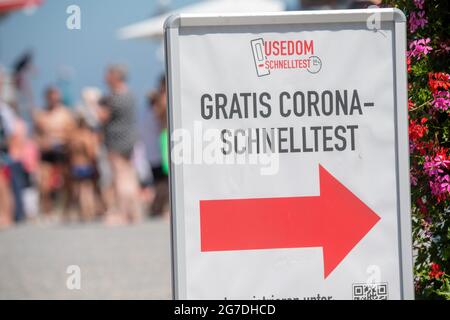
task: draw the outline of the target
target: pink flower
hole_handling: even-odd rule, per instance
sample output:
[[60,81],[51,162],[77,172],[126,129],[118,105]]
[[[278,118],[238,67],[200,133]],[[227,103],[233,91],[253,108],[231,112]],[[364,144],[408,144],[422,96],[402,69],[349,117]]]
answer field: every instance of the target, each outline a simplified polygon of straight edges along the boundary
[[432,104],[436,110],[443,111],[447,111],[450,106],[450,93],[447,91],[438,91],[435,93],[433,93],[433,98]]
[[424,4],[424,0],[414,0],[414,2],[415,6],[419,9],[423,9]]
[[450,164],[450,160],[445,159],[440,155],[438,155],[433,158],[429,156],[425,156],[425,161],[423,165],[425,173],[429,176],[434,176],[444,172],[443,170],[445,167],[446,169],[448,164]]
[[447,156],[447,149],[441,149],[434,157],[426,156],[425,161],[423,165],[424,171],[429,177],[429,186],[431,190],[432,195],[436,197],[437,201],[439,202],[447,198],[450,194],[450,176],[446,171],[450,166],[450,161]]
[[449,195],[450,193],[450,177],[447,173],[447,175],[434,177],[434,180],[429,181],[430,188],[433,195],[437,197],[438,201],[445,199],[445,197]]
[[435,164],[438,166],[445,167],[443,168],[448,168],[448,164],[450,164],[450,160],[447,159],[440,155],[436,155],[436,157],[434,159]]
[[448,175],[442,176],[440,180],[441,180],[441,184],[440,186],[441,192],[445,193],[450,193],[450,175],[446,174]]
[[424,39],[420,39],[412,41],[409,46],[410,50],[409,51],[409,56],[412,57],[416,57],[419,61],[422,56],[426,56],[432,49],[432,47],[428,46],[429,41],[430,43],[430,38],[422,38]]
[[411,33],[413,33],[419,28],[423,28],[428,22],[427,18],[425,16],[425,11],[421,11],[416,14],[416,12],[412,12],[409,17],[409,28]]
[[450,46],[448,46],[445,42],[441,42],[443,43],[439,43],[441,44],[439,45],[442,50],[446,52],[449,52],[450,50]]

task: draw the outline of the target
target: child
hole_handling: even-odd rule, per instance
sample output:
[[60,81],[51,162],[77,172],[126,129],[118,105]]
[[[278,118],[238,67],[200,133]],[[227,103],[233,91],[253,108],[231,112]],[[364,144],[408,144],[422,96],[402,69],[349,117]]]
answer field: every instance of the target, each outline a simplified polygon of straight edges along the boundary
[[98,142],[96,134],[88,127],[85,120],[81,116],[78,120],[77,126],[72,135],[69,148],[70,152],[70,168],[74,194],[74,199],[76,202],[79,212],[80,219],[84,221],[91,220],[95,217],[96,212],[95,189],[95,181],[97,174],[95,159],[98,148]]

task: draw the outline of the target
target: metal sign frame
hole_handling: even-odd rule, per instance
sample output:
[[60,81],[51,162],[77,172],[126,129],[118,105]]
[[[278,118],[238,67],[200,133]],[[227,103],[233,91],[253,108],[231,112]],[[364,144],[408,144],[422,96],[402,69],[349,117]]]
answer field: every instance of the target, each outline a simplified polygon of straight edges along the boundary
[[397,214],[399,232],[400,284],[402,299],[414,299],[411,220],[409,173],[409,160],[407,106],[406,33],[406,17],[399,9],[375,9],[344,10],[310,11],[257,14],[212,14],[208,15],[188,14],[179,14],[170,16],[165,22],[164,28],[168,99],[169,156],[170,166],[169,180],[170,184],[172,265],[172,277],[173,299],[186,299],[186,267],[184,241],[184,218],[182,210],[184,197],[183,184],[183,167],[173,165],[171,152],[173,145],[171,134],[175,129],[181,128],[179,59],[181,54],[179,50],[179,39],[180,29],[188,27],[204,27],[208,34],[208,27],[215,26],[235,26],[239,27],[265,25],[276,25],[327,24],[332,23],[367,22],[375,13],[380,22],[393,22],[393,52],[395,109],[394,116],[396,136],[395,141],[396,148]]

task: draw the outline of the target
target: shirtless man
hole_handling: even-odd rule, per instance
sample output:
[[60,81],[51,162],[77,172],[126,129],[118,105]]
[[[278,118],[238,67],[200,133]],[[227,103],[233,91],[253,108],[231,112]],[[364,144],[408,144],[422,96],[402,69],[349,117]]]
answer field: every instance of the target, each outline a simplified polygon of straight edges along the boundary
[[54,87],[49,87],[45,93],[46,102],[47,104],[45,110],[38,112],[34,115],[37,143],[41,153],[41,159],[39,179],[39,186],[41,202],[41,208],[44,213],[48,214],[52,208],[51,199],[51,193],[61,185],[65,198],[65,210],[69,203],[70,189],[71,191],[68,151],[68,146],[70,139],[70,135],[75,127],[75,123],[72,115],[68,109],[62,104],[59,90]]

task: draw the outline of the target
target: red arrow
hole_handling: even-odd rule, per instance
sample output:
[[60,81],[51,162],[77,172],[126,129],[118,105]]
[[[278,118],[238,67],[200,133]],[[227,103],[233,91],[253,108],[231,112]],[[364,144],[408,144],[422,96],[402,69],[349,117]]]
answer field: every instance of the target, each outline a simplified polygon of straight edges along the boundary
[[372,228],[381,218],[319,164],[320,180],[320,196],[242,199],[218,200],[200,200],[201,241],[201,251],[253,250],[258,249],[322,247],[324,262],[324,279],[330,274],[356,245]]

